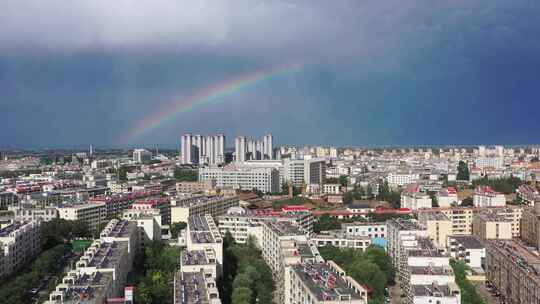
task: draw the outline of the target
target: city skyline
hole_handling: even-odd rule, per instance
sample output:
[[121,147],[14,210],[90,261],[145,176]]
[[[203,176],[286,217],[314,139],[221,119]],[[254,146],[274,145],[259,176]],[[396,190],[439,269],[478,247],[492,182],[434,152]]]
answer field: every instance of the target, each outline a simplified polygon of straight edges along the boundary
[[[540,128],[537,82],[540,63],[540,27],[537,20],[540,6],[525,0],[480,2],[460,1],[449,3],[412,1],[406,5],[395,0],[386,3],[346,1],[335,3],[296,1],[251,2],[245,1],[229,4],[219,1],[206,10],[206,1],[178,3],[166,0],[133,6],[119,3],[105,5],[99,1],[84,4],[62,3],[65,15],[57,13],[54,4],[43,10],[39,22],[30,18],[37,8],[15,1],[2,2],[0,10],[8,13],[2,19],[3,28],[13,29],[0,32],[0,86],[3,96],[0,106],[0,119],[6,127],[0,130],[1,144],[6,147],[68,147],[93,143],[98,146],[119,147],[157,144],[176,147],[178,135],[191,130],[204,134],[223,133],[230,137],[240,133],[253,137],[266,132],[274,133],[280,144],[366,145],[501,144],[538,144],[536,130]],[[144,123],[161,114],[169,115],[165,121],[146,131]],[[107,17],[109,10],[124,14],[124,24]],[[138,130],[144,130],[139,136],[129,137]],[[149,13],[137,16],[138,8]],[[195,107],[187,112],[181,105]],[[63,34],[65,28],[70,28],[72,34]]]

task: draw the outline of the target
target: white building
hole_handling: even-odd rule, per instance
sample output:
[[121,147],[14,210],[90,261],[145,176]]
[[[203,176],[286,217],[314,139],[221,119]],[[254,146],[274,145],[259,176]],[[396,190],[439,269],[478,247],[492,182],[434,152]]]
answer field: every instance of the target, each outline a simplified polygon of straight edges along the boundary
[[274,193],[280,191],[280,180],[279,171],[275,169],[266,167],[254,167],[231,165],[219,168],[217,167],[204,167],[199,169],[199,181],[203,181],[214,180],[217,188],[222,188],[222,187],[246,190],[256,189],[265,193]]
[[[290,285],[291,285],[290,297],[286,299],[285,303],[303,303],[322,304],[326,303],[339,304],[367,304],[368,300],[368,292],[366,288],[347,275],[345,271],[332,261],[325,263],[300,263],[289,268]],[[318,280],[313,280],[313,278],[321,278]]]
[[361,251],[365,251],[371,244],[371,237],[365,236],[361,236],[349,235],[340,231],[325,231],[317,234],[314,234],[310,237],[310,241],[319,247],[330,246],[341,248],[349,248],[356,249]]
[[348,236],[360,236],[372,238],[386,238],[387,228],[386,222],[355,222],[351,223],[342,223],[342,231]]
[[398,173],[390,172],[386,178],[385,178],[389,185],[392,186],[402,186],[414,183],[418,181],[420,179],[419,174],[415,173],[406,173],[396,172]]
[[80,221],[86,224],[90,230],[94,230],[98,228],[100,224],[105,223],[107,216],[107,207],[105,202],[87,202],[89,203],[73,204],[63,204],[57,207],[58,213],[58,217],[61,219],[76,221]]
[[504,194],[494,191],[491,187],[487,186],[478,186],[475,191],[473,198],[473,203],[475,207],[495,207],[506,206],[506,199]]
[[424,208],[432,208],[432,202],[431,197],[427,194],[419,191],[419,185],[413,184],[403,191],[401,195],[401,208],[408,208],[412,210],[416,210]]
[[456,189],[453,187],[449,187],[446,189],[442,189],[438,192],[436,196],[438,204],[440,208],[448,208],[453,206],[457,206],[459,201],[458,198]]
[[465,262],[468,266],[474,269],[480,269],[484,265],[484,261],[486,257],[486,251],[485,247],[482,243],[479,238],[475,236],[465,235],[454,235],[448,237],[448,251],[451,257]]
[[29,222],[30,221],[40,221],[45,222],[50,221],[58,217],[58,210],[53,207],[46,207],[42,208],[38,207],[26,207],[23,205],[18,206],[9,206],[8,209],[9,211],[13,212],[15,221]]
[[260,210],[252,211],[246,210],[241,207],[233,207],[228,210],[226,215],[222,215],[217,217],[218,224],[220,232],[223,236],[229,231],[237,243],[245,243],[250,236],[255,238],[259,246],[261,246],[262,236],[262,226],[264,222],[273,221],[288,221],[298,226],[301,231],[307,235],[311,234],[313,230],[313,225],[314,219],[310,212],[303,212],[299,211],[293,212],[266,211]]
[[145,149],[135,149],[133,152],[133,161],[136,163],[142,163],[151,160],[152,154],[151,152]]
[[216,217],[217,216],[226,214],[227,210],[230,208],[239,206],[239,198],[236,196],[229,197],[223,196],[190,195],[189,195],[182,195],[171,199],[171,223],[188,222],[189,216],[209,214]]
[[116,298],[125,295],[129,298],[129,292],[133,290],[126,286],[128,273],[132,270],[135,256],[139,248],[139,235],[137,225],[131,221],[120,221],[113,218],[107,225],[100,234],[100,238],[93,241],[76,264],[74,269],[70,270],[67,274],[50,294],[49,299],[45,304],[71,303],[85,302],[90,303],[105,303],[110,298]]
[[187,133],[182,136],[181,145],[181,158],[182,164],[201,164],[216,165],[225,163],[225,134],[219,134],[206,136],[198,135],[194,135]]
[[310,184],[324,184],[326,177],[326,161],[323,159],[314,158],[312,159],[285,159],[283,162],[283,182],[289,182],[296,186],[300,186]]
[[478,168],[482,169],[489,168],[500,169],[504,167],[504,158],[502,157],[479,157],[475,159],[475,166]]
[[30,262],[41,250],[40,235],[40,222],[15,222],[1,229],[0,230],[0,278],[6,277]]
[[248,138],[244,136],[240,136],[236,137],[235,142],[235,159],[237,163],[242,163],[248,160],[270,160],[274,159],[273,144],[273,134],[268,134],[264,136],[262,141],[253,140]]

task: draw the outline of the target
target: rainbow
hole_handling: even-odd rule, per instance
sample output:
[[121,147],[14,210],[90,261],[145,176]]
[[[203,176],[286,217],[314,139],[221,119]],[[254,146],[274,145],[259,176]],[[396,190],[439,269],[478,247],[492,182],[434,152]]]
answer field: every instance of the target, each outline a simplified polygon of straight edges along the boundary
[[243,74],[202,89],[187,97],[161,109],[160,111],[146,117],[129,132],[125,138],[124,142],[128,143],[145,133],[169,121],[181,113],[185,113],[193,111],[200,107],[213,103],[222,102],[224,97],[235,93],[252,86],[279,76],[291,73],[297,71],[304,66],[298,63],[293,63],[260,70],[251,73]]

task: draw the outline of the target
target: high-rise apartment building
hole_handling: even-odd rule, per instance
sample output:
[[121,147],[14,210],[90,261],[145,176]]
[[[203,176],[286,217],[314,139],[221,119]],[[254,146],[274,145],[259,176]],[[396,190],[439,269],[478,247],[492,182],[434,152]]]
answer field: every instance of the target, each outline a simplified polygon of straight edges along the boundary
[[268,134],[264,136],[262,141],[256,140],[251,140],[244,136],[240,136],[236,137],[235,142],[235,159],[237,163],[241,163],[250,160],[270,160],[274,159],[273,146],[273,134]]
[[223,164],[225,161],[225,134],[219,134],[206,136],[198,135],[194,135],[187,133],[182,136],[181,145],[181,158],[182,164],[207,164],[212,165]]

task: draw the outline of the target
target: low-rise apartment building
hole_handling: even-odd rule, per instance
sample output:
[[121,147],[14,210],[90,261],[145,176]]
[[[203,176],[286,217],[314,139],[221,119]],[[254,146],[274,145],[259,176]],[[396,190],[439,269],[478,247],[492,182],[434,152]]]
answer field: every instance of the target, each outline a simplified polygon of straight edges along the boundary
[[522,206],[515,206],[509,205],[504,207],[488,207],[484,208],[472,207],[437,208],[420,210],[416,211],[420,219],[422,213],[440,212],[449,218],[452,224],[452,235],[471,235],[473,232],[472,226],[474,217],[476,214],[488,212],[496,213],[504,217],[511,222],[511,232],[513,237],[520,237],[520,224],[524,207]]
[[106,204],[103,202],[89,202],[87,203],[66,203],[62,204],[57,207],[58,213],[58,217],[61,219],[76,221],[80,221],[86,224],[90,230],[96,230],[101,224],[106,222],[107,214]]
[[532,186],[527,184],[524,184],[519,187],[516,191],[517,199],[520,203],[530,206],[535,206],[537,203],[540,204],[540,195],[538,191]]
[[522,215],[521,228],[521,239],[531,246],[538,248],[540,248],[540,204],[538,204],[533,207],[529,207],[525,208]]
[[260,247],[262,239],[262,226],[264,222],[273,221],[288,221],[297,225],[304,234],[310,235],[313,231],[313,225],[314,219],[310,212],[306,211],[269,211],[257,210],[255,211],[247,210],[241,207],[231,207],[225,215],[217,216],[217,220],[220,232],[223,236],[229,231],[237,243],[246,243],[250,236],[254,237]]
[[132,269],[135,256],[139,246],[139,235],[136,223],[129,221],[120,221],[115,219],[110,221],[101,233],[100,238],[93,241],[76,264],[74,269],[70,270],[49,296],[45,304],[75,303],[105,303],[110,298],[117,298],[123,296],[128,274]]
[[302,263],[290,267],[291,290],[289,300],[285,303],[303,303],[322,304],[326,303],[339,304],[367,304],[367,289],[348,276],[345,271],[332,261],[325,263]]
[[15,221],[22,221],[24,222],[29,221],[37,221],[46,222],[58,218],[58,210],[53,207],[38,207],[30,205],[29,206],[23,205],[18,205],[14,206],[7,207],[9,211],[13,212]]
[[453,187],[448,187],[448,188],[439,190],[436,195],[437,201],[437,202],[440,208],[449,208],[455,206],[457,206],[458,202],[459,202],[456,189]]
[[474,216],[473,223],[473,234],[482,240],[501,239],[512,239],[512,232],[511,221],[507,219],[503,216],[496,213],[488,212],[486,213],[479,213]]
[[256,189],[265,193],[274,193],[280,191],[280,175],[278,170],[268,167],[254,167],[231,165],[223,167],[203,167],[199,169],[199,181],[203,182],[211,180],[215,181],[216,187],[232,187],[237,189],[248,190]]
[[372,243],[372,238],[365,236],[360,236],[348,235],[340,231],[326,231],[316,234],[314,234],[310,237],[310,241],[318,247],[328,246],[332,246],[340,248],[349,248],[356,249],[361,251],[365,251]]
[[342,232],[349,236],[360,236],[372,238],[386,238],[387,228],[386,222],[363,222],[358,222],[348,223],[344,223],[340,226],[342,227]]
[[204,193],[208,191],[210,191],[214,189],[216,184],[214,180],[210,179],[203,181],[185,182],[187,181],[181,182],[177,182],[176,185],[176,192],[179,193]]
[[408,208],[412,210],[416,210],[424,208],[432,208],[432,201],[431,197],[427,194],[419,191],[419,186],[416,184],[414,184],[409,186],[402,192],[401,196],[401,200],[400,204],[402,208]]
[[487,280],[494,285],[498,293],[500,293],[500,299],[506,303],[511,304],[517,304],[540,303],[540,258],[531,252],[517,241],[511,240],[493,240],[487,242],[486,246]]
[[306,235],[301,231],[299,227],[287,221],[272,221],[263,223],[262,254],[263,258],[272,271],[273,276],[276,283],[276,302],[286,304],[291,303],[291,274],[289,270],[291,266],[305,262],[318,263],[324,261],[320,255],[315,245],[309,243]]
[[506,199],[504,194],[494,191],[491,187],[487,186],[478,186],[475,191],[473,198],[473,203],[475,207],[499,207],[506,206]]
[[214,217],[226,214],[226,213],[229,208],[239,206],[239,198],[236,196],[229,197],[225,196],[187,195],[184,195],[173,198],[171,201],[171,223],[187,222],[189,217],[195,215],[202,215],[209,214]]
[[15,222],[1,229],[0,230],[0,278],[5,277],[24,266],[41,251],[40,224],[39,222]]
[[445,214],[438,212],[435,211],[431,212],[423,212],[418,214],[418,218],[419,222],[422,226],[426,228],[429,237],[434,243],[438,248],[445,248],[447,241],[447,237],[452,234],[453,230],[451,221]]
[[485,263],[486,252],[485,247],[478,237],[474,236],[466,235],[456,235],[450,236],[448,238],[447,250],[452,258],[463,261],[467,265],[473,269],[477,269],[481,268]]

